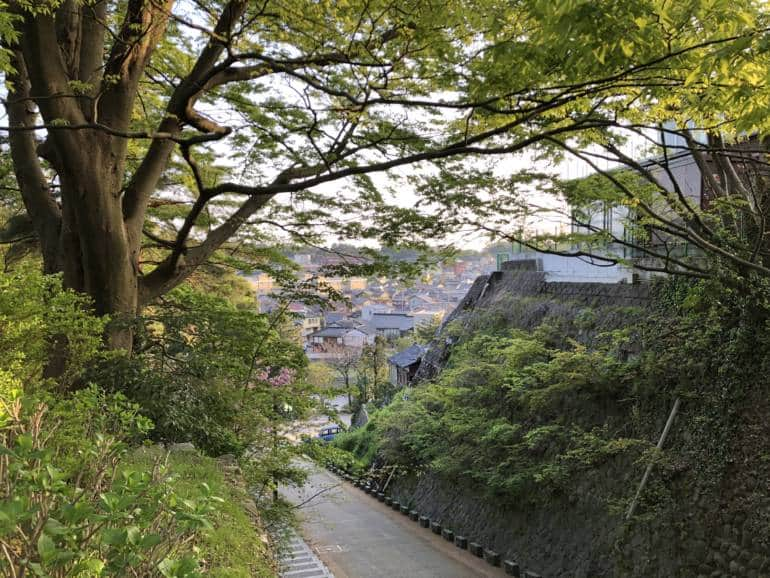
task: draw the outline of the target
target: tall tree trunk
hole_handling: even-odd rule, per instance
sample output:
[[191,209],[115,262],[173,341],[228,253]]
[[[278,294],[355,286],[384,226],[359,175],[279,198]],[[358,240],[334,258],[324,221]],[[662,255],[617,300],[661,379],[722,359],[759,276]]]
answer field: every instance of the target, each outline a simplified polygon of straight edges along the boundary
[[[159,266],[145,276],[140,274],[139,267],[145,212],[184,126],[192,126],[201,132],[206,141],[229,132],[194,111],[193,106],[205,88],[227,82],[228,77],[217,76],[217,66],[228,45],[230,35],[249,5],[246,0],[231,0],[224,5],[214,31],[189,72],[170,94],[166,111],[143,159],[127,179],[126,162],[131,120],[143,72],[164,35],[175,0],[127,0],[114,9],[121,23],[108,32],[109,1],[62,0],[54,11],[33,11],[23,3],[9,3],[18,16],[19,43],[8,47],[13,53],[15,73],[8,75],[8,98],[5,104],[11,129],[9,139],[14,168],[25,205],[40,239],[46,274],[62,272],[65,287],[90,295],[96,315],[111,316],[105,339],[107,347],[131,352],[134,320],[140,308],[185,280],[201,264],[268,200],[268,196],[254,196],[203,241],[190,249],[187,244],[195,220],[205,203],[198,203],[170,253]],[[66,342],[55,340],[48,374],[53,376],[66,356]],[[35,125],[46,124],[46,140],[38,141]],[[58,182],[60,195],[51,187]]]
[[112,349],[131,350],[133,321],[138,309],[138,271],[132,255],[137,254],[130,245],[123,217],[122,196],[122,177],[124,170],[124,146],[114,138],[94,131],[81,134],[82,146],[80,159],[71,158],[68,164],[60,168],[63,204],[67,209],[63,217],[63,231],[77,231],[77,237],[70,240],[72,244],[61,257],[65,274],[65,286],[88,294],[93,300],[95,314],[111,316],[105,343]]

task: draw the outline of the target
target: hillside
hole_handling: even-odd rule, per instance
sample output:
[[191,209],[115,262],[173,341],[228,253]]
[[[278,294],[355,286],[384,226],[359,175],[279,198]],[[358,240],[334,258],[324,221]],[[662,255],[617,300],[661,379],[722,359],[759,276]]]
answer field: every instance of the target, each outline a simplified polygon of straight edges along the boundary
[[[764,576],[770,571],[767,511],[770,431],[762,416],[767,413],[767,385],[762,376],[765,353],[763,342],[746,343],[758,317],[724,302],[719,310],[692,307],[701,286],[671,281],[654,285],[546,283],[541,273],[511,269],[480,278],[442,328],[419,369],[417,385],[340,444],[361,456],[377,456],[367,466],[397,465],[400,476],[390,484],[397,499],[547,576]],[[650,460],[656,464],[633,516],[626,521],[627,508]],[[653,450],[676,398],[682,405],[661,453]]]

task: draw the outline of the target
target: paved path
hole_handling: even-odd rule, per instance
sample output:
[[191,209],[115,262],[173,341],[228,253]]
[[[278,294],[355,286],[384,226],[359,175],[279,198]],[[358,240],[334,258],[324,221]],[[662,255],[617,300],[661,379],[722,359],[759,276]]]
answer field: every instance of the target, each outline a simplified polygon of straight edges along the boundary
[[325,471],[311,465],[312,472],[307,484],[302,489],[288,489],[281,492],[293,503],[300,504],[308,500],[300,509],[303,536],[336,578],[465,578],[506,576],[501,569],[492,567],[423,528],[405,516],[392,510],[360,490]]

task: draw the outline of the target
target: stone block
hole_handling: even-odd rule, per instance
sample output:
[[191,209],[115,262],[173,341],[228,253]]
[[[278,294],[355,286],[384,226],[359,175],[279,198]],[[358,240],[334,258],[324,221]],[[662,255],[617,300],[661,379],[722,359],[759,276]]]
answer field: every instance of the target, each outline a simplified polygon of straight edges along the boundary
[[520,568],[517,562],[510,560],[505,560],[503,563],[503,567],[506,575],[513,576],[517,578],[520,578],[521,574],[520,572]]
[[495,551],[491,549],[484,549],[484,558],[487,563],[493,566],[501,566],[501,559],[500,554]]
[[408,506],[402,505],[401,504],[400,511],[403,515],[409,515],[409,510]]
[[541,578],[543,577],[539,574],[531,570],[528,570],[524,572],[524,578]]
[[757,569],[761,568],[764,562],[764,560],[762,556],[757,554],[752,557],[749,561],[748,566],[753,569]]
[[454,542],[454,533],[451,529],[445,528],[443,529],[442,530],[442,537],[446,540],[450,542]]
[[418,521],[419,517],[419,515],[418,511],[414,510],[409,511],[409,515],[410,519],[414,521]]
[[483,546],[478,543],[474,542],[470,542],[468,546],[470,552],[475,556],[479,557],[479,558],[483,557]]
[[419,523],[421,527],[425,528],[429,528],[430,526],[430,521],[428,517],[426,516],[419,516]]
[[401,505],[399,501],[394,500],[393,502],[392,500],[391,506],[393,510],[400,511],[400,509]]
[[384,502],[386,505],[387,506],[391,506],[392,502],[392,498],[391,498],[388,496],[386,496]]
[[384,502],[385,500],[385,494],[381,492],[378,492],[377,494],[377,498],[380,502]]
[[430,526],[431,530],[434,534],[440,535],[442,530],[442,525],[438,522],[431,522]]
[[464,549],[468,549],[468,541],[466,537],[457,535],[454,539],[454,544],[459,548]]

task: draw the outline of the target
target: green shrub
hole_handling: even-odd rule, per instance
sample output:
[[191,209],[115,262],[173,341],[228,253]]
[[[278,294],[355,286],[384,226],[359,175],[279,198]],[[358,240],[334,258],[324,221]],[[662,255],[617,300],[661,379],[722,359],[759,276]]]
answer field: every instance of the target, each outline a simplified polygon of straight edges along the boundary
[[[163,439],[193,439],[210,451],[243,447],[257,430],[264,434],[269,415],[289,397],[288,390],[245,388],[242,379],[248,369],[244,352],[228,367],[228,356],[234,352],[220,342],[226,336],[229,346],[237,348],[238,321],[256,321],[253,312],[241,315],[222,302],[210,303],[209,317],[221,321],[211,324],[201,312],[192,310],[163,335],[171,339],[181,337],[185,347],[171,352],[179,357],[160,368],[161,348],[139,349],[135,359],[102,351],[101,342],[105,321],[88,313],[88,301],[72,292],[62,290],[59,277],[42,275],[30,269],[0,274],[0,484],[0,576],[81,577],[190,577],[208,575],[227,577],[274,576],[268,542],[256,532],[244,508],[246,493],[225,480],[213,460],[193,454],[168,455],[157,449],[137,450],[151,432],[150,415],[160,419]],[[56,381],[42,379],[54,343],[66,344],[62,377]],[[191,321],[195,315],[215,331],[206,333],[202,341],[185,340],[198,329]],[[263,331],[253,339],[265,339],[267,355],[284,344],[276,334]],[[242,407],[248,396],[256,402],[251,407]],[[207,373],[207,359],[216,369]],[[183,306],[197,303],[193,296]],[[224,384],[230,394],[223,399]],[[243,346],[252,349],[254,340]]]
[[97,318],[87,312],[88,303],[86,298],[74,292],[62,290],[61,277],[50,275],[46,276],[31,268],[21,268],[17,271],[0,273],[0,375],[0,394],[10,395],[11,391],[40,385],[43,368],[48,361],[53,340],[67,343],[68,355],[56,384],[66,387],[78,378],[83,366],[95,358],[100,349],[102,333],[107,322],[105,318]]
[[[142,412],[154,421],[153,439],[162,442],[192,442],[203,451],[214,456],[229,453],[239,455],[248,447],[263,442],[264,431],[302,414],[309,405],[309,386],[303,378],[306,360],[301,348],[282,336],[280,320],[252,310],[237,307],[224,298],[198,292],[188,287],[180,287],[169,293],[163,302],[145,310],[137,334],[137,355],[132,359],[111,357],[91,368],[84,378],[112,391],[121,392],[142,407]],[[284,371],[295,377],[290,383],[270,383]]]
[[434,381],[408,390],[388,406],[374,414],[366,427],[340,437],[334,444],[354,454],[359,464],[368,465],[377,459],[412,470],[428,469],[447,478],[480,487],[491,494],[511,502],[545,497],[554,492],[570,491],[569,480],[576,471],[588,469],[620,453],[637,453],[645,443],[614,437],[604,425],[611,415],[595,415],[582,409],[593,403],[615,399],[629,391],[636,360],[622,361],[617,356],[617,340],[626,338],[622,335],[610,336],[593,350],[572,341],[567,350],[549,348],[548,331],[537,329],[530,333],[516,330],[501,334],[473,333],[454,347],[449,364]]
[[246,489],[234,480],[228,480],[223,473],[221,465],[214,459],[192,451],[174,452],[167,456],[157,445],[132,451],[126,458],[126,466],[131,469],[149,470],[159,459],[166,460],[168,469],[174,476],[174,491],[178,499],[198,501],[211,494],[222,497],[208,518],[212,528],[201,535],[195,543],[202,573],[213,578],[233,578],[272,577],[276,575],[270,544],[265,534],[260,532],[258,525],[261,521],[250,516],[247,508],[252,499]]
[[78,392],[60,402],[29,396],[2,397],[0,489],[0,567],[5,576],[144,576],[191,577],[200,575],[200,565],[193,548],[200,536],[211,529],[210,517],[221,500],[207,490],[195,500],[180,498],[166,464],[160,458],[148,468],[133,469],[124,465],[130,442],[145,435],[152,424],[138,414],[139,408],[120,395],[107,395],[92,387]]

